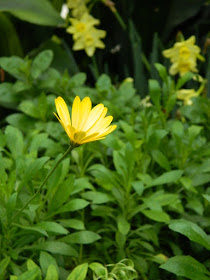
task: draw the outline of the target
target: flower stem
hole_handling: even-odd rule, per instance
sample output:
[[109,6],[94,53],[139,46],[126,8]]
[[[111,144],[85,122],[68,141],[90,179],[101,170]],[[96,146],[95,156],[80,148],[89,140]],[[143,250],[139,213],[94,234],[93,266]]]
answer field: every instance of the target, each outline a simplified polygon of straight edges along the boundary
[[57,167],[64,158],[73,150],[74,146],[72,146],[70,145],[66,152],[63,155],[57,162],[51,170],[47,175],[42,183],[41,183],[36,192],[26,203],[12,218],[9,223],[9,225],[14,221],[16,217],[20,215],[23,211],[30,203],[40,192],[42,188],[47,181],[48,179],[53,173]]

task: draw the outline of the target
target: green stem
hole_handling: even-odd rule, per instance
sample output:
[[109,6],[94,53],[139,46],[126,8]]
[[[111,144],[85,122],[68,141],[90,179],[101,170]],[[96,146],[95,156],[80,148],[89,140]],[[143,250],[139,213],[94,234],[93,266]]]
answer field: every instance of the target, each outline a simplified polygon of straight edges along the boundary
[[61,161],[73,150],[74,146],[72,146],[70,145],[68,149],[58,161],[55,165],[47,175],[42,183],[41,183],[36,192],[26,203],[12,218],[9,223],[9,225],[14,221],[16,217],[20,215],[23,211],[30,203],[38,194],[41,190],[44,185],[48,179],[53,173]]
[[119,13],[116,11],[115,10],[114,14],[119,23],[123,29],[124,30],[126,30],[126,25]]
[[100,76],[98,67],[95,56],[93,56],[91,57],[92,61],[92,65],[90,65],[91,70],[92,70],[93,75],[96,81],[99,77]]

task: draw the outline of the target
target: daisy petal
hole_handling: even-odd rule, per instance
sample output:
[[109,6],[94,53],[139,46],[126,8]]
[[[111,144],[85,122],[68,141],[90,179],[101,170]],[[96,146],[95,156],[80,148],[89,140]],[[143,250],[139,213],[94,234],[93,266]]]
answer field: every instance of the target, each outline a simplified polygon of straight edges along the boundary
[[83,138],[80,142],[82,144],[87,142],[94,141],[97,137],[99,134],[100,133],[94,133],[92,134],[87,137]]
[[91,101],[89,97],[85,97],[82,101],[80,105],[80,107],[81,115],[79,120],[78,129],[79,131],[82,130],[83,127],[86,122],[91,111],[92,105]]
[[71,125],[71,121],[69,111],[67,106],[65,102],[62,97],[59,97],[55,99],[56,111],[57,109],[58,115],[59,117],[65,127],[68,125]]
[[77,131],[78,129],[78,125],[81,117],[80,112],[81,111],[80,108],[80,102],[81,104],[79,96],[76,96],[73,103],[72,108],[72,125]]
[[104,105],[103,104],[99,104],[97,105],[93,108],[89,114],[88,118],[82,129],[82,130],[86,132],[86,131],[90,129],[100,117],[103,112],[104,108]]

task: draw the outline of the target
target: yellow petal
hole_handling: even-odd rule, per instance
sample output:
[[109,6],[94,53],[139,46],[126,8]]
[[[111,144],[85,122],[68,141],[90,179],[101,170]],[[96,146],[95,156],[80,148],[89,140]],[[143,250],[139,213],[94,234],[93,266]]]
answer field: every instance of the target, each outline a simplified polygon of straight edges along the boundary
[[85,140],[84,142],[83,140],[81,144],[85,144],[86,143],[100,140],[105,139],[105,137],[98,138],[94,138],[93,136],[93,138]]
[[79,96],[76,96],[73,103],[72,108],[72,125],[77,131],[78,129],[78,125],[80,121],[81,116],[80,111],[81,113],[80,106],[80,100]]
[[83,127],[86,122],[91,111],[92,105],[92,103],[89,97],[85,97],[80,104],[80,108],[81,116],[79,120],[78,126],[78,130],[82,130]]
[[65,127],[69,125],[71,126],[71,121],[69,111],[67,106],[65,102],[62,97],[59,97],[55,99],[56,111],[57,109],[58,115],[61,121]]
[[89,46],[85,47],[85,51],[88,56],[92,57],[95,51],[95,46],[93,45],[91,46]]
[[98,135],[101,137],[103,137],[109,134],[116,129],[117,126],[116,125],[112,125],[108,127],[103,131],[101,131],[103,132]]
[[94,139],[96,139],[99,134],[100,133],[94,133],[92,134],[87,137],[83,138],[80,142],[80,144],[86,143],[89,142],[94,141]]
[[104,108],[104,105],[103,104],[99,104],[97,105],[93,108],[89,114],[88,118],[82,129],[82,130],[86,132],[88,130],[93,126],[100,117],[103,112]]
[[72,142],[74,142],[74,135],[76,132],[75,128],[71,126],[67,126],[66,133],[67,131],[67,134]]
[[88,136],[89,135],[98,131],[99,129],[104,118],[107,113],[108,110],[105,106],[103,110],[103,111],[98,119],[93,125],[94,126],[90,127],[86,132]]
[[107,116],[109,117],[104,118],[104,116],[103,116],[100,121],[97,122],[96,125],[95,125],[88,131],[87,135],[97,132],[98,132],[102,133],[110,124],[112,122],[113,118],[112,116]]

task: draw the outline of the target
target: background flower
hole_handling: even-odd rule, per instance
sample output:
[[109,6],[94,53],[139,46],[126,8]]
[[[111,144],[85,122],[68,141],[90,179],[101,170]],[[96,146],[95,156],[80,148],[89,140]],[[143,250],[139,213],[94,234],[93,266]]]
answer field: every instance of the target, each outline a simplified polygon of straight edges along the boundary
[[193,72],[197,72],[197,58],[202,59],[202,56],[199,55],[200,51],[199,47],[195,45],[195,36],[191,36],[190,38],[184,41],[180,42],[176,42],[172,48],[163,51],[163,55],[167,58],[169,58],[172,64],[172,65],[169,70],[170,74],[174,75],[178,73],[182,76],[183,75],[187,72],[191,71]]

